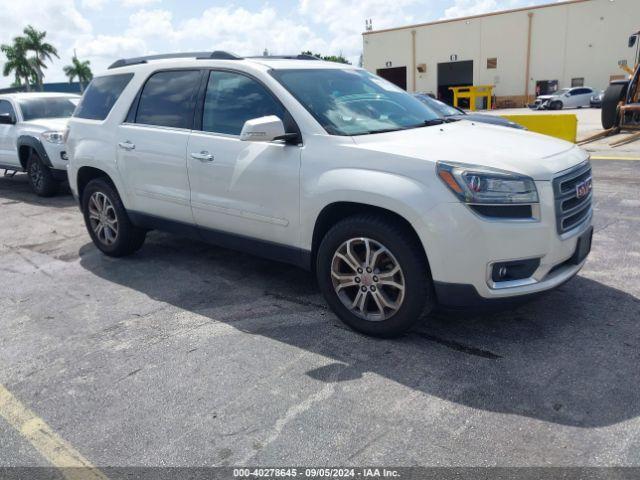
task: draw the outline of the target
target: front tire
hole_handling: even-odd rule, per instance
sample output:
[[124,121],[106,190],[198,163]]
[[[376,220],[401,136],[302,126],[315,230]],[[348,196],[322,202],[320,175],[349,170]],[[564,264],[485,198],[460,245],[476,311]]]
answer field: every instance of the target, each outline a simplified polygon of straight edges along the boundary
[[129,255],[141,248],[145,239],[146,231],[135,226],[131,223],[120,197],[113,185],[104,178],[98,178],[89,182],[84,189],[82,197],[82,208],[87,229],[95,245],[104,253],[109,256],[118,257]]
[[560,101],[555,101],[550,104],[550,109],[553,110],[562,110],[564,106],[562,102]]
[[364,214],[347,218],[334,225],[324,237],[319,247],[316,262],[316,273],[320,288],[327,302],[341,320],[355,330],[370,335],[380,337],[396,337],[408,331],[426,310],[431,310],[436,302],[426,258],[421,246],[411,231],[399,223],[377,215]]
[[59,184],[53,177],[49,168],[45,166],[37,152],[32,150],[27,163],[27,171],[29,183],[32,189],[38,196],[45,197],[50,197],[55,195],[59,188]]

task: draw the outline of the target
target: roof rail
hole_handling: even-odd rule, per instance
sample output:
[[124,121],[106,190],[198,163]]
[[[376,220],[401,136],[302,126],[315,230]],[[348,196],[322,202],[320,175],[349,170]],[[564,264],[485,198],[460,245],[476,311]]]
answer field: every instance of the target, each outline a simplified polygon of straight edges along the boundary
[[174,53],[154,55],[130,58],[126,59],[119,59],[107,68],[112,69],[119,68],[127,66],[147,63],[149,61],[156,60],[180,58],[210,59],[227,60],[240,60],[243,58],[232,53],[224,51],[214,51],[212,52],[194,52]]
[[311,60],[318,61],[322,59],[313,55],[307,54],[300,54],[296,55],[267,55],[247,57],[247,58],[258,59],[280,59],[301,60]]

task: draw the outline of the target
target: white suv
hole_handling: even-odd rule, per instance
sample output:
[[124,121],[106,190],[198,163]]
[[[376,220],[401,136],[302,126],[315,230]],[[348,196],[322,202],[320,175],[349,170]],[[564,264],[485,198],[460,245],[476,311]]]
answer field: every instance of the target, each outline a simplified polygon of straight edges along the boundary
[[60,181],[66,181],[67,156],[65,152],[63,135],[69,118],[72,114],[80,98],[78,95],[54,93],[17,93],[0,95],[0,168],[12,172],[27,171],[30,184],[35,193],[41,196],[50,196],[56,194]]
[[342,320],[359,331],[378,336],[397,336],[438,304],[454,308],[510,301],[559,286],[581,270],[590,248],[592,231],[591,168],[587,154],[570,143],[523,131],[461,121],[445,122],[420,101],[386,81],[359,68],[302,57],[242,58],[223,52],[146,57],[119,61],[89,86],[68,127],[69,182],[80,203],[88,230],[96,246],[107,255],[122,256],[141,248],[148,229],[161,229],[192,235],[228,248],[246,251],[313,270],[327,302]]

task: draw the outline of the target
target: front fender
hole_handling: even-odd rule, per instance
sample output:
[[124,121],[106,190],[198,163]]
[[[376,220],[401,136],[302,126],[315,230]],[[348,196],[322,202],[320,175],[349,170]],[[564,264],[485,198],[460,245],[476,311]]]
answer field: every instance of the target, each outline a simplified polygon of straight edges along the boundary
[[313,186],[306,184],[303,197],[303,211],[308,213],[303,216],[302,220],[303,224],[301,242],[304,249],[312,249],[313,233],[316,220],[324,208],[333,203],[344,202],[357,203],[385,209],[393,212],[401,216],[411,224],[417,232],[424,231],[425,225],[425,219],[429,210],[433,209],[439,202],[434,193],[423,184],[409,177],[383,171],[349,168],[340,168],[324,172]]
[[[51,168],[53,167],[50,159],[44,147],[38,138],[30,135],[21,135],[17,138],[16,145],[18,153],[20,152],[20,147],[27,146],[35,150],[45,165]],[[26,170],[26,159],[24,162],[20,157],[20,161],[24,169]]]

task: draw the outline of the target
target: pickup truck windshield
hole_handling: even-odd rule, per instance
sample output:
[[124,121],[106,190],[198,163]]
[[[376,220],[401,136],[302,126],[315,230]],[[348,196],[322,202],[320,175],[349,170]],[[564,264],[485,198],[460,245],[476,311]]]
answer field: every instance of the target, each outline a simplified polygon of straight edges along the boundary
[[362,70],[340,69],[285,69],[271,71],[272,75],[310,112],[330,135],[361,135],[422,127],[438,123],[439,116],[420,101],[390,82]]
[[50,118],[64,118],[71,117],[75,109],[78,102],[77,98],[54,97],[49,98],[35,98],[19,100],[19,105],[22,112],[23,120],[27,121],[35,119]]

